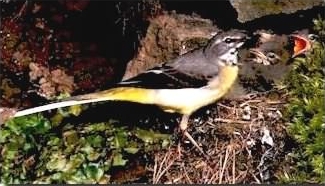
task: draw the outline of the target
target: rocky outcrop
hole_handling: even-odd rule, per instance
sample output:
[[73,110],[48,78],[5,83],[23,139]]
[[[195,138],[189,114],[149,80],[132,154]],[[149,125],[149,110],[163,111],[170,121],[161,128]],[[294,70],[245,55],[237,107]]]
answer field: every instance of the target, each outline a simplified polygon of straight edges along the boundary
[[169,14],[165,13],[150,20],[150,24],[147,30],[146,36],[141,40],[139,50],[136,57],[128,63],[123,79],[128,79],[142,72],[159,64],[166,62],[171,59],[192,49],[205,44],[207,40],[211,38],[218,30],[211,20],[201,18],[195,15],[191,16],[173,13]]
[[290,14],[298,11],[299,10],[305,10],[313,8],[315,6],[323,6],[325,5],[325,1],[323,0],[262,0],[264,1],[256,0],[230,0],[231,5],[235,8],[238,14],[238,21],[242,22],[242,23],[256,19],[262,17],[266,15],[278,14],[281,13]]

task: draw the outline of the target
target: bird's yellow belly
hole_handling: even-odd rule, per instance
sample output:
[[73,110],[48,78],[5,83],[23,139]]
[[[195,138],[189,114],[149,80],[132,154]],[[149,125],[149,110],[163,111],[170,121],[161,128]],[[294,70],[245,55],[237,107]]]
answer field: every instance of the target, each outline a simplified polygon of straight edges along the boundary
[[217,78],[209,83],[209,85],[201,88],[168,89],[157,90],[155,101],[157,105],[161,106],[166,112],[176,112],[184,114],[191,114],[198,109],[209,104],[213,103],[225,95],[231,87],[237,78],[238,70],[237,66],[233,66],[231,67],[224,67]]
[[157,94],[156,100],[156,104],[160,106],[167,112],[176,112],[184,114],[190,114],[201,107],[202,107],[215,101],[216,100],[215,98],[217,93],[205,88],[198,89],[190,88],[186,88],[182,89],[167,89],[159,90]]

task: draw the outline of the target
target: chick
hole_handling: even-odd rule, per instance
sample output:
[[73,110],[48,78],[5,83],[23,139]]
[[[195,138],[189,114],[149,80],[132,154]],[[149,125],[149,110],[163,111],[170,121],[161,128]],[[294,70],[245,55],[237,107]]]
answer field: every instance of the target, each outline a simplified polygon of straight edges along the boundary
[[262,92],[270,90],[281,81],[290,70],[292,66],[291,63],[292,59],[298,56],[306,54],[307,52],[311,50],[312,45],[317,38],[317,35],[309,34],[307,30],[298,31],[289,35],[281,34],[274,34],[271,32],[263,30],[255,31],[255,36],[257,37],[257,41],[254,47],[244,51],[241,51],[240,55],[241,59],[241,64],[239,71],[239,76],[232,89],[226,96],[228,98],[241,98],[250,93],[255,92]]

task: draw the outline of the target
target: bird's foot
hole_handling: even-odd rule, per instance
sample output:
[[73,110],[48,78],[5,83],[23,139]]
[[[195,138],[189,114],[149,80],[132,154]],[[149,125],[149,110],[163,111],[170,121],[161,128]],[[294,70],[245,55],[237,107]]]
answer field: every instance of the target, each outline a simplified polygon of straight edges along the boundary
[[185,135],[196,148],[204,155],[206,155],[202,148],[198,145],[198,144],[187,131],[183,131],[183,135]]
[[189,116],[184,115],[182,118],[180,125],[180,128],[183,134],[184,135],[188,138],[193,145],[205,156],[207,156],[205,152],[203,150],[193,138],[187,131]]
[[178,154],[177,159],[180,160],[181,160],[182,156],[182,152],[181,143],[179,142],[177,146],[177,156]]

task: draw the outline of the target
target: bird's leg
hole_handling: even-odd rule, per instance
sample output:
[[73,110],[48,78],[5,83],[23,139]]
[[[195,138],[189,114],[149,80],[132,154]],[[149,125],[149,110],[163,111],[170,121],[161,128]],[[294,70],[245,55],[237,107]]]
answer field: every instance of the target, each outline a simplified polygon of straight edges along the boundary
[[180,128],[182,132],[191,142],[204,156],[205,154],[203,150],[192,137],[187,131],[189,116],[190,115],[183,115],[180,123]]
[[181,119],[181,121],[179,125],[180,128],[182,132],[186,131],[188,127],[189,116],[187,115],[183,115]]

